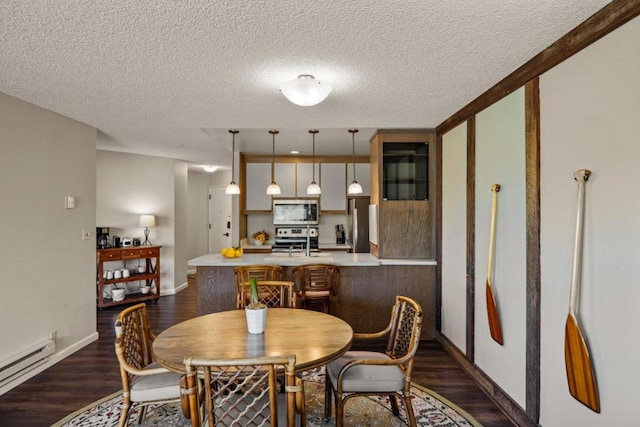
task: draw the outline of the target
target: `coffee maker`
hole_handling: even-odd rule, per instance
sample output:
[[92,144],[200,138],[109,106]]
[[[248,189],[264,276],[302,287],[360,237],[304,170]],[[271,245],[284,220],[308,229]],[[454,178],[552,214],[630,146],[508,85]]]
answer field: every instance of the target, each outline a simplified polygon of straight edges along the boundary
[[99,249],[103,249],[111,247],[109,243],[109,228],[107,227],[97,227],[96,230],[96,236],[97,248]]

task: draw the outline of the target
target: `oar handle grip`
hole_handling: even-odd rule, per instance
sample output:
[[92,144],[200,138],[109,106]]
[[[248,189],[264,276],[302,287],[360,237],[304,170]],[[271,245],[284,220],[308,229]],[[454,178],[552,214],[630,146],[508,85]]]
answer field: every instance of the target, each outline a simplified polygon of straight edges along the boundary
[[581,284],[583,243],[585,207],[585,185],[592,172],[583,168],[574,172],[574,178],[578,184],[578,196],[576,222],[574,246],[574,255],[572,269],[570,300],[569,311],[572,315],[577,316],[579,296]]
[[492,202],[491,217],[490,228],[489,245],[488,256],[487,279],[490,283],[491,282],[494,260],[494,252],[496,233],[497,211],[498,202],[497,198],[497,194],[501,188],[500,184],[494,184],[491,186],[492,196]]

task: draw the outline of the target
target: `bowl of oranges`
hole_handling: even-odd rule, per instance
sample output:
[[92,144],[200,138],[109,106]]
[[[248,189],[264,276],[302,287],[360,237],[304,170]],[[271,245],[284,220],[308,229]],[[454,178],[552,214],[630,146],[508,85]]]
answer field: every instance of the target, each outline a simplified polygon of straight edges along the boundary
[[233,247],[225,248],[221,249],[220,253],[223,257],[228,258],[234,258],[241,257],[243,254],[243,250],[241,247],[235,246],[237,247]]

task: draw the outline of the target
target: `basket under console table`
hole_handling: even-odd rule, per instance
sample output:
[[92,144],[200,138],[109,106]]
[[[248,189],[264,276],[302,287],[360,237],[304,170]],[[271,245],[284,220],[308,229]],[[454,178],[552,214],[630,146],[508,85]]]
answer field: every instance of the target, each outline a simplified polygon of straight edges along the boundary
[[[140,246],[100,249],[96,249],[96,278],[97,306],[101,308],[150,300],[156,302],[160,297],[160,246]],[[137,291],[133,290],[128,285],[129,291],[123,301],[114,301],[110,296],[110,292],[114,285],[125,284],[137,281],[141,283]],[[130,269],[130,276],[110,279],[105,278],[105,271],[109,270],[110,264],[105,267],[105,263],[113,263],[115,269]],[[142,264],[138,263],[127,266],[127,262],[132,260],[143,260]],[[144,286],[149,286],[148,293],[143,293],[139,290]],[[144,268],[144,272],[138,273],[138,264]],[[115,264],[118,260],[121,264]]]

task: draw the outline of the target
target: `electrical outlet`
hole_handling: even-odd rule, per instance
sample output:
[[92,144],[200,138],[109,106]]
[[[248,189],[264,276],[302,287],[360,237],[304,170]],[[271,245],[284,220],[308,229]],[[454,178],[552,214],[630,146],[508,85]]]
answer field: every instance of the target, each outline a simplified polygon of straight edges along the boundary
[[52,340],[56,340],[57,338],[57,331],[55,330],[51,332],[50,333],[49,338]]
[[90,231],[86,229],[82,229],[82,240],[89,240],[91,236],[91,232]]

